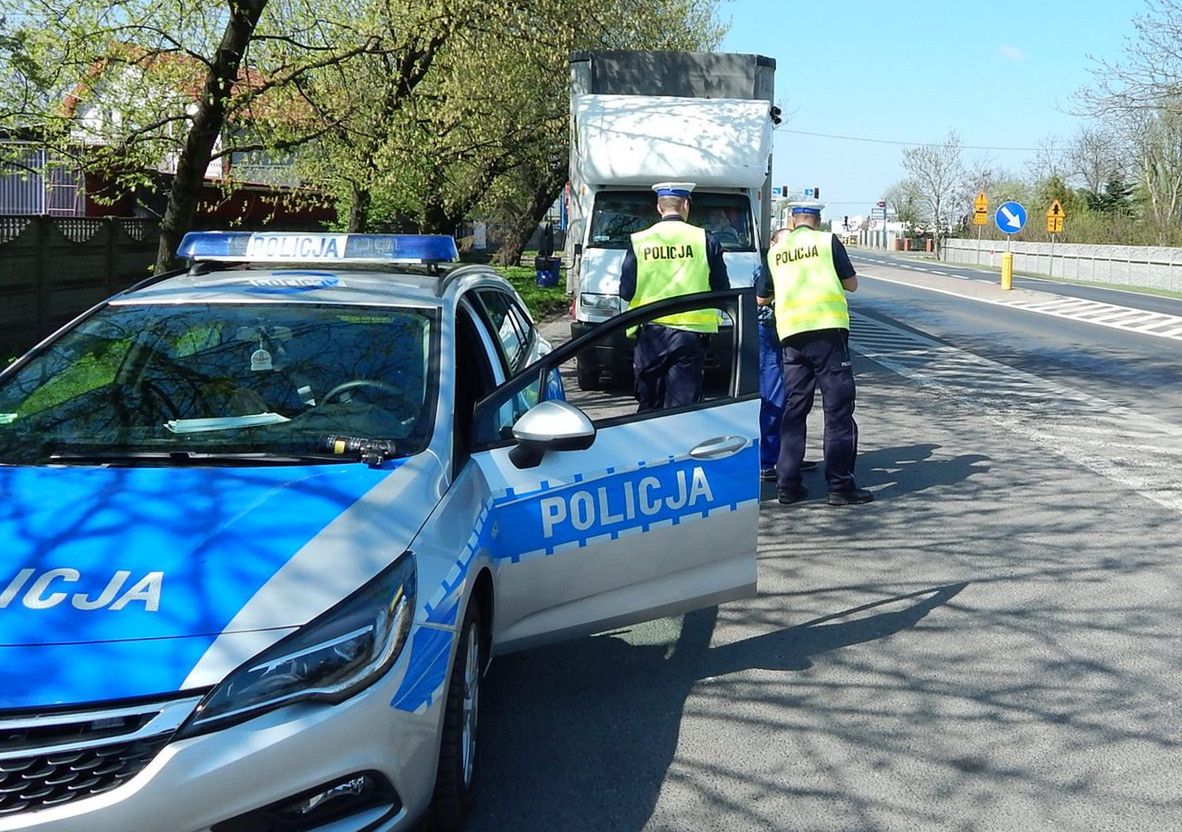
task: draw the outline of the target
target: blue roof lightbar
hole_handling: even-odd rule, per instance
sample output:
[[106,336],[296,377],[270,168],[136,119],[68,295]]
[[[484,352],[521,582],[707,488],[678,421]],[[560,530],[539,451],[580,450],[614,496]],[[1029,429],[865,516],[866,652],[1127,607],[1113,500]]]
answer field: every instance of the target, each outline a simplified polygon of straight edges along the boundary
[[291,264],[298,263],[377,264],[434,264],[458,261],[458,253],[455,240],[447,235],[348,234],[280,232],[238,232],[204,231],[186,233],[177,251],[179,257],[194,261],[217,261],[251,263]]

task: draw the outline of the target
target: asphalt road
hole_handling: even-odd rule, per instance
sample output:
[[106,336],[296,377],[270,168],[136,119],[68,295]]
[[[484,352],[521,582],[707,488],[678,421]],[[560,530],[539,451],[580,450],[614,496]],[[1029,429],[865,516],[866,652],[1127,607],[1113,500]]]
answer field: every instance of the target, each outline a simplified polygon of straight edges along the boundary
[[[481,780],[468,830],[1182,830],[1182,570],[1178,562],[1182,525],[1182,385],[1179,341],[995,305],[999,290],[986,284],[862,263],[863,286],[851,302],[861,444],[858,477],[878,498],[866,507],[835,509],[823,504],[823,473],[805,474],[815,499],[787,508],[766,500],[760,515],[760,593],[747,601],[498,659],[488,679],[481,733]],[[811,456],[819,456],[820,420],[810,421]]]

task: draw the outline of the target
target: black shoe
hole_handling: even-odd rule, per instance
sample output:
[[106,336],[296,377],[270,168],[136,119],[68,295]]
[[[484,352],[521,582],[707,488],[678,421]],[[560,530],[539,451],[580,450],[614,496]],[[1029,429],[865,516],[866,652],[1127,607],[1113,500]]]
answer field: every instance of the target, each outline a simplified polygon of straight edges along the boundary
[[873,501],[874,497],[873,493],[866,489],[854,488],[846,491],[829,492],[827,498],[828,505],[833,506],[839,506],[858,505],[868,503]]
[[777,477],[777,473],[775,468],[765,468],[760,470],[760,474],[759,476],[761,481],[772,482],[776,481]]
[[807,460],[802,462],[801,467],[801,471],[809,471],[816,470],[819,466],[819,461],[813,460]]
[[786,491],[779,491],[778,496],[778,502],[786,505],[795,503],[803,500],[808,497],[808,490],[802,486],[797,486],[796,488]]

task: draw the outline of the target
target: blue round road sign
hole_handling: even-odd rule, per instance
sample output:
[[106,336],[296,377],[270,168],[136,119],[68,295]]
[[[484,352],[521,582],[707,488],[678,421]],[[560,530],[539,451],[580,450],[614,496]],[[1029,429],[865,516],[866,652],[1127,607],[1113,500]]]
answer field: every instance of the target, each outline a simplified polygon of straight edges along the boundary
[[1027,217],[1025,208],[1020,203],[1009,201],[999,206],[995,214],[995,222],[1000,231],[1007,234],[1016,233],[1022,229],[1026,222]]

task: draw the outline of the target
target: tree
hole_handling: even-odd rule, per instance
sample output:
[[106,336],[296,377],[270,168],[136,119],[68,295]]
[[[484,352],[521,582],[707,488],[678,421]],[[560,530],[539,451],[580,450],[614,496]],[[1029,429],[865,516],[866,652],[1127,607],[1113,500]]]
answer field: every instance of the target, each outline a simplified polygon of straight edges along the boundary
[[1081,129],[1066,150],[1068,175],[1081,181],[1084,188],[1093,193],[1098,193],[1108,180],[1124,171],[1122,144],[1112,130],[1102,126],[1088,126]]
[[[607,0],[594,4],[574,4],[552,0],[522,0],[498,6],[496,15],[482,13],[454,32],[435,54],[432,67],[414,95],[383,115],[380,130],[368,130],[369,119],[344,120],[311,152],[304,152],[304,173],[352,206],[348,228],[367,222],[452,233],[461,219],[478,209],[501,227],[504,239],[497,258],[514,264],[537,223],[557,196],[567,177],[569,53],[579,48],[703,49],[717,44],[721,31],[712,17],[715,0]],[[375,102],[388,97],[388,72],[378,71],[346,80],[326,72],[320,88],[305,91],[319,109],[331,110],[342,82]]]
[[1028,163],[1030,175],[1036,181],[1054,179],[1062,179],[1066,176],[1069,164],[1068,159],[1068,151],[1057,137],[1053,135],[1048,135],[1041,140],[1033,156]]
[[1122,57],[1114,59],[1094,59],[1092,68],[1093,84],[1075,92],[1076,109],[1082,114],[1105,119],[1115,115],[1159,110],[1165,101],[1175,108],[1182,102],[1176,98],[1182,81],[1182,0],[1146,0],[1147,11],[1133,17],[1134,35],[1126,39]]
[[952,214],[960,209],[954,198],[963,185],[964,170],[961,158],[962,143],[955,131],[950,131],[944,142],[908,148],[903,151],[902,165],[917,188],[921,218],[931,225],[934,234],[937,258],[940,254],[942,236],[951,224]]
[[[191,226],[205,177],[212,167],[255,154],[282,155],[325,134],[346,114],[338,111],[326,120],[295,95],[302,80],[325,67],[346,67],[364,57],[400,57],[403,44],[380,27],[380,10],[391,5],[384,0],[342,4],[338,14],[323,14],[323,5],[315,0],[231,0],[219,4],[186,0],[163,5],[149,0],[42,0],[32,7],[26,0],[0,0],[0,10],[11,25],[1,45],[3,74],[20,82],[0,91],[0,128],[25,130],[47,146],[74,157],[84,168],[109,175],[121,188],[130,189],[158,180],[160,172],[172,172],[170,190],[162,222],[157,269],[168,267],[181,237]],[[428,3],[445,27],[449,17],[443,0]],[[392,62],[391,69],[405,81],[418,67]],[[355,97],[348,100],[353,108],[363,103]]]
[[1168,244],[1179,228],[1182,211],[1182,107],[1179,102],[1172,101],[1156,111],[1146,111],[1130,115],[1130,135],[1134,138],[1138,185],[1137,192],[1143,207],[1144,215],[1160,245]]
[[1132,212],[1132,198],[1135,187],[1117,175],[1115,175],[1097,191],[1081,189],[1080,195],[1088,210],[1103,214],[1129,216]]
[[[1127,40],[1120,58],[1094,61],[1092,84],[1076,92],[1077,111],[1115,126],[1133,155],[1135,166],[1132,172],[1137,181],[1136,194],[1146,225],[1160,244],[1176,238],[1182,225],[1182,46],[1182,0],[1147,0],[1145,12],[1132,18],[1136,34]],[[1093,201],[1101,200],[1098,174],[1089,184]],[[1120,175],[1120,170],[1103,172],[1104,180]]]
[[898,222],[905,225],[905,235],[909,237],[914,236],[917,228],[922,223],[919,205],[920,200],[919,187],[913,179],[904,179],[889,187],[880,198],[885,201]]

